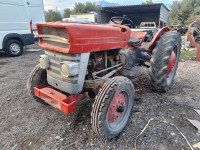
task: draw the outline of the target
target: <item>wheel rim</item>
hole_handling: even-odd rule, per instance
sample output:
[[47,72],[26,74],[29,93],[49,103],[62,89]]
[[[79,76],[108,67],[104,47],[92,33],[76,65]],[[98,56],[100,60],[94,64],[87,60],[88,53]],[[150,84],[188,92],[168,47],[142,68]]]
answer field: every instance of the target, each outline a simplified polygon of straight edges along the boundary
[[17,43],[12,43],[10,46],[10,50],[13,54],[17,54],[21,51],[19,50],[21,49],[19,44]]
[[167,85],[171,85],[171,84],[173,81],[176,71],[176,70],[178,63],[177,47],[175,47],[172,52],[170,58],[168,66],[167,75]]
[[176,57],[176,49],[174,49],[171,54],[168,67],[167,74],[167,78],[170,78],[171,77],[175,67],[177,58]]
[[125,112],[126,103],[127,103],[125,99],[125,96],[123,92],[121,92],[117,94],[113,99],[110,105],[109,111],[108,114],[108,121],[110,125],[115,124],[115,125],[119,123],[116,122],[122,122],[119,120],[122,120],[123,116],[123,115]]

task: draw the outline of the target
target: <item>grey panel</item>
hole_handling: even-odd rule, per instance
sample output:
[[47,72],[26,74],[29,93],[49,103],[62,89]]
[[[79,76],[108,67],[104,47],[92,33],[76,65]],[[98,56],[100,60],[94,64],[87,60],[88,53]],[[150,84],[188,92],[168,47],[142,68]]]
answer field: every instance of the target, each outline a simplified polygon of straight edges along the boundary
[[165,22],[163,23],[168,23],[169,13],[168,9],[162,5],[160,11],[160,21]]
[[85,77],[86,73],[89,60],[90,53],[82,53],[81,56],[80,62],[80,66],[78,80],[79,87],[78,91],[81,92],[82,91],[85,79]]
[[80,62],[80,54],[66,54],[53,51],[49,50],[46,50],[45,52],[46,56],[48,56],[50,63],[50,68],[48,69],[47,70],[48,75],[58,80],[60,80],[64,82],[66,82],[73,83],[73,84],[78,82],[78,78],[77,76],[69,77],[65,77],[61,75],[61,67],[60,63],[65,61],[69,61]]
[[[90,53],[73,54],[69,54],[61,53],[49,50],[46,50],[45,53],[48,58],[49,58],[50,66],[50,67],[47,71],[48,78],[47,79],[48,83],[54,87],[59,89],[70,94],[76,94],[81,92],[82,91],[88,64]],[[79,73],[78,75],[70,76],[71,77],[66,77],[61,74],[61,62],[74,62],[79,63],[78,71]]]
[[70,94],[77,94],[78,92],[79,85],[78,84],[74,84],[61,81],[52,77],[48,75],[47,74],[47,79],[49,84],[56,88],[62,90],[60,91],[64,91]]

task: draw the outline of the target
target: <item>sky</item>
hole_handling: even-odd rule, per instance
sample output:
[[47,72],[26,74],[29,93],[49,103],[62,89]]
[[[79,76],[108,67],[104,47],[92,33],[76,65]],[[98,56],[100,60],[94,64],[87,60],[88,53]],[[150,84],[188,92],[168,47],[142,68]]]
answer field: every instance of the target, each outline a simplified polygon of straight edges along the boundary
[[[51,9],[56,10],[56,7],[58,11],[62,11],[66,8],[68,8],[72,9],[74,4],[74,3],[79,2],[84,3],[89,1],[90,2],[96,2],[100,0],[43,0],[44,2],[45,11],[46,10]],[[116,3],[123,5],[140,4],[145,1],[147,0],[106,0],[107,2]],[[154,3],[158,3],[171,4],[173,0],[153,0]]]

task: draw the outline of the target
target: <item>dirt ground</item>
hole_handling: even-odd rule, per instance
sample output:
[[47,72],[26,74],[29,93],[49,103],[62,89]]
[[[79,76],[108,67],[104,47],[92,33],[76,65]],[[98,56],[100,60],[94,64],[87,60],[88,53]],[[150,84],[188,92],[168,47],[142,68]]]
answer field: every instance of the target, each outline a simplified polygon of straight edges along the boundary
[[[82,105],[79,105],[77,111],[73,112],[72,114],[68,115],[48,105],[42,105],[30,99],[27,93],[26,82],[28,75],[32,69],[38,62],[38,56],[44,53],[44,50],[39,51],[38,47],[27,47],[22,56],[14,58],[7,57],[4,53],[0,53],[0,142],[0,146],[1,150],[13,149],[20,150],[56,150],[97,149],[108,150],[115,149],[119,150],[126,149],[134,149],[134,142],[136,137],[141,131],[147,123],[150,118],[154,118],[167,121],[176,125],[179,129],[187,138],[192,145],[200,142],[200,135],[197,131],[186,119],[195,119],[200,121],[200,117],[193,109],[200,109],[200,62],[190,61],[180,62],[175,81],[172,88],[169,92],[160,94],[154,92],[150,89],[150,85],[148,81],[148,71],[145,67],[141,69],[133,80],[136,90],[136,94],[137,100],[134,107],[134,111],[130,120],[124,132],[115,140],[108,141],[97,136],[92,130],[90,120],[91,105],[93,100],[88,99],[84,101]],[[188,150],[190,149],[185,140],[173,126],[157,121],[152,121],[144,133],[139,138],[137,145],[137,150]]]

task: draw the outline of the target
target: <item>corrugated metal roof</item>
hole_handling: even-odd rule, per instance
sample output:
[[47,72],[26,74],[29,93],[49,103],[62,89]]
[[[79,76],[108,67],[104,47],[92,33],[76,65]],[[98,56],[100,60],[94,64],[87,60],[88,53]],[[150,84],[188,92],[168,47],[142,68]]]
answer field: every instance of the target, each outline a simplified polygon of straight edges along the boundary
[[128,8],[135,7],[133,8],[137,7],[141,8],[144,7],[142,8],[151,7],[161,7],[163,5],[169,12],[169,9],[162,3],[157,3],[153,4],[146,4],[142,5],[144,4],[134,5],[124,5],[114,6],[102,7],[102,9],[106,9],[119,8],[127,8],[130,7]]
[[99,11],[98,20],[99,23],[108,23],[111,17],[127,15],[128,18],[134,21],[135,24],[138,25],[142,22],[157,22],[155,23],[160,24],[159,22],[161,21],[165,23],[169,22],[168,21],[168,19],[169,9],[162,3],[158,3],[154,4],[138,5],[127,5],[115,6],[101,7],[103,8]]

